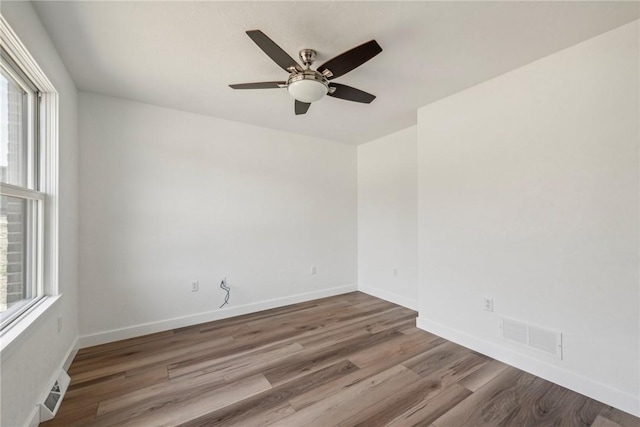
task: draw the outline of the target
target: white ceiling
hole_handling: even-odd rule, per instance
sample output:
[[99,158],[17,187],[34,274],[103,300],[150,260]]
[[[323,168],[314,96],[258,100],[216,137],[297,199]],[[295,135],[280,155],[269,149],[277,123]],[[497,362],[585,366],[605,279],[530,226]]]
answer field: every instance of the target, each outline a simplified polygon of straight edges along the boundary
[[[485,2],[479,1],[391,2],[71,2],[35,2],[35,7],[79,89],[266,127],[356,144],[366,142],[416,123],[417,108],[634,20],[639,16],[639,2]],[[334,56],[371,39],[376,39],[383,49],[382,53],[352,72],[334,81],[374,93],[378,97],[370,106],[327,97],[313,105],[305,116],[294,116],[292,100],[285,89],[235,91],[226,86],[231,83],[286,80],[287,74],[268,58],[244,32],[250,29],[261,29],[293,57],[304,47],[318,50],[317,66]]]

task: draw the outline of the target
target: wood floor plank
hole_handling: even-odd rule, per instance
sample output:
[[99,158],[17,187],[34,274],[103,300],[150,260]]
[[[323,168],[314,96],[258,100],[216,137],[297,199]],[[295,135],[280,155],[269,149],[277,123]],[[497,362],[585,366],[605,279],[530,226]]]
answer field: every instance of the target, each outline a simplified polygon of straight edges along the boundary
[[421,378],[412,371],[400,365],[395,366],[353,386],[342,390],[314,404],[298,410],[294,414],[272,424],[276,426],[303,426],[307,425],[320,427],[327,426],[335,426],[339,425],[353,415],[370,407],[390,393],[394,393]]
[[217,327],[209,325],[209,327],[185,328],[174,331],[174,337],[178,339],[182,338],[199,340],[214,339],[218,337],[231,336],[239,336],[253,330],[246,323],[242,323],[221,327]]
[[198,326],[202,332],[213,330],[239,324],[246,324],[253,321],[264,319],[268,319],[284,313],[303,312],[313,308],[327,304],[331,304],[336,301],[341,300],[338,298],[330,297],[320,299],[284,306],[229,318],[205,323]]
[[[346,313],[350,315],[355,315],[352,311],[346,309],[349,305],[343,302],[331,302],[333,303],[315,307],[305,310],[305,315],[308,324],[313,324],[318,321],[329,319],[338,319]],[[295,325],[299,324],[299,312],[291,312],[249,322],[246,324],[252,327],[264,327],[273,328],[277,327]]]
[[418,426],[427,426],[440,417],[466,398],[472,393],[469,390],[461,386],[455,384],[441,392],[434,395],[427,395],[390,421],[387,425],[391,427]]
[[202,385],[194,388],[185,388],[174,394],[164,394],[152,397],[148,400],[141,401],[134,405],[129,405],[122,407],[117,411],[111,411],[96,418],[94,426],[106,426],[117,425],[122,427],[129,426],[171,426],[180,424],[199,417],[212,411],[220,409],[271,388],[267,380],[261,374],[236,382],[220,386],[203,383]]
[[392,328],[393,325],[378,327],[385,323],[396,322],[402,313],[402,320],[409,319],[415,319],[416,313],[411,311],[409,315],[405,314],[407,310],[401,307],[391,307],[385,306],[384,308],[368,310],[342,310],[339,315],[331,316],[323,315],[311,321],[304,321],[308,331],[301,338],[308,339],[314,337],[323,336],[329,332],[343,330],[346,328],[353,329],[362,326],[364,330],[371,332],[373,328],[379,327],[379,331]]
[[518,396],[520,404],[498,425],[505,427],[516,425],[552,425],[559,419],[563,420],[567,425],[590,427],[605,406],[605,405],[577,393],[536,377],[534,384]]
[[389,322],[380,326],[376,328],[372,328],[369,332],[376,333],[388,329],[394,329],[402,333],[402,330],[415,325],[415,316],[411,315],[399,320],[393,322]]
[[452,342],[447,341],[442,344],[435,347],[404,362],[402,364],[417,373],[423,375],[428,375],[440,369],[455,360],[467,354],[469,350]]
[[318,350],[314,348],[305,350],[289,358],[286,362],[270,368],[264,371],[264,375],[274,386],[291,380],[312,371],[317,370],[336,362],[347,358],[352,354],[402,335],[401,333],[391,330],[355,339],[349,342],[344,342]]
[[360,368],[378,364],[388,359],[399,360],[407,360],[445,343],[445,340],[432,334],[424,335],[406,335],[402,334],[391,341],[379,344],[372,348],[363,350],[350,356],[349,359]]
[[[378,359],[376,364],[368,365],[360,370],[333,381],[333,382],[317,388],[311,392],[303,393],[291,399],[290,402],[296,410],[306,407],[322,400],[341,390],[347,389],[357,384],[366,380],[377,373],[406,362],[413,355],[410,353],[392,353],[385,357]],[[442,363],[438,364],[438,369],[429,372],[433,374],[441,370],[444,374],[448,370],[450,365],[455,363],[458,359],[448,360],[450,364]],[[441,386],[439,380],[435,382],[434,377],[427,376],[427,379],[432,380],[432,385],[437,391]],[[440,342],[437,340],[433,340],[433,345]],[[423,354],[433,354],[427,351]],[[457,379],[452,376],[452,380]],[[464,357],[463,353],[460,357]]]
[[[371,425],[376,422],[382,424],[392,420],[414,406],[420,406],[445,390],[447,390],[460,379],[475,371],[488,363],[490,359],[469,351],[458,359],[454,359],[437,371],[425,376],[418,382],[376,404],[372,410],[366,411],[370,414],[368,418],[362,418],[360,414],[348,420],[345,425]],[[430,415],[429,424],[445,411]],[[431,404],[428,408],[434,408]],[[444,406],[438,404],[439,408]]]
[[[320,370],[301,377],[222,409],[208,414],[183,424],[183,427],[209,426],[214,425],[218,427],[238,425],[255,425],[268,424],[295,412],[287,401],[292,397],[310,390],[357,370],[357,366],[348,361],[342,361]],[[266,412],[270,415],[265,416]]]
[[289,399],[290,404],[297,410],[310,406],[346,389],[353,387],[360,383],[364,382],[371,377],[379,373],[399,365],[399,364],[392,361],[385,361],[378,365],[374,365],[356,371],[336,379],[328,383],[318,387],[310,391],[302,393]]
[[75,407],[83,407],[88,406],[95,407],[93,414],[97,414],[97,406],[101,401],[120,396],[126,391],[128,393],[143,389],[147,387],[168,381],[168,374],[166,366],[154,365],[151,368],[147,367],[141,368],[131,371],[127,371],[106,381],[91,383],[90,382],[71,384],[69,387],[65,396],[64,402]]
[[75,364],[86,359],[93,359],[106,353],[117,353],[125,349],[135,345],[143,344],[172,337],[174,333],[174,330],[169,330],[137,337],[85,348],[79,350],[74,359]]
[[520,402],[520,398],[532,384],[536,381],[536,377],[514,368],[509,368],[486,385],[471,395],[432,423],[438,427],[497,426],[513,411],[517,408]]
[[[366,336],[371,334],[371,330],[379,324],[395,318],[399,312],[397,307],[386,309],[377,313],[370,313],[337,323],[328,321],[314,329],[308,331],[296,338],[295,340],[307,348],[321,348],[356,337]],[[413,319],[415,323],[415,314]]]
[[464,378],[458,383],[473,392],[475,392],[509,367],[508,365],[496,360],[491,360],[488,364]]
[[283,328],[283,330],[264,331],[260,334],[253,334],[249,336],[242,335],[225,345],[220,345],[210,349],[205,349],[200,352],[194,352],[185,357],[180,357],[174,360],[168,361],[168,368],[172,377],[199,370],[216,364],[226,360],[246,356],[258,352],[265,352],[271,349],[292,344],[294,341],[289,339],[299,334],[292,328]]
[[440,388],[446,388],[485,366],[491,359],[473,352],[469,352],[457,358],[453,358],[450,362],[439,369],[428,374],[420,373],[421,376],[426,379],[437,383]]
[[347,302],[352,305],[365,304],[392,304],[384,300],[376,298],[371,298],[371,296],[362,292],[357,291],[341,295],[341,300]]
[[405,328],[399,328],[398,330],[404,334],[409,335],[416,333],[426,332],[421,329],[415,326],[415,324],[413,324],[409,327]]
[[178,395],[184,392],[196,390],[202,388],[206,390],[223,386],[227,384],[219,375],[206,374],[184,380],[172,380],[120,395],[116,397],[102,400],[98,408],[97,417],[101,417],[110,412],[122,412],[129,408],[141,408],[145,406],[151,407],[156,406],[161,406],[167,402],[171,402],[174,396]]
[[120,372],[170,359],[179,355],[184,355],[196,351],[221,345],[233,341],[233,337],[225,337],[199,343],[184,347],[180,347],[169,351],[155,352],[141,357],[136,354],[130,354],[126,353],[107,364],[102,364],[98,367],[78,373],[73,373],[70,369],[70,375],[74,383],[78,383],[87,381],[110,375],[114,373]]
[[408,384],[396,393],[388,394],[381,400],[377,402],[370,407],[355,414],[340,424],[343,426],[361,426],[386,425],[405,412],[425,400],[431,399],[438,395],[442,390],[436,382],[422,378],[414,382]]
[[598,416],[591,426],[592,427],[622,427],[621,425],[615,422],[603,417],[602,415],[598,415]]
[[95,421],[95,416],[98,406],[98,402],[84,405],[78,405],[72,401],[66,401],[66,398],[62,403],[55,418],[40,425],[46,425],[46,427],[60,427],[79,426],[92,425]]
[[640,419],[634,416],[615,408],[609,406],[605,406],[600,413],[600,416],[608,420],[620,425],[622,427],[640,427]]
[[245,377],[279,363],[284,357],[299,353],[304,349],[300,344],[296,343],[282,345],[271,347],[250,352],[238,357],[232,357],[208,360],[197,365],[181,366],[175,367],[169,365],[169,374],[170,378],[174,379],[187,376],[191,377],[206,374],[210,374],[222,378],[236,375]]
[[[244,418],[241,423],[236,423],[230,424],[235,426],[250,427],[259,427],[271,425],[275,422],[295,413],[295,410],[287,403],[283,403],[275,407],[267,410],[263,410],[262,413],[253,415],[253,416]],[[209,427],[211,424],[205,425],[202,427],[206,426]]]
[[367,328],[368,331],[372,333],[376,333],[393,328],[398,330],[402,328],[405,328],[411,325],[415,325],[415,312],[408,310],[404,310],[404,314],[399,313],[393,318],[378,323]]
[[345,426],[518,427],[559,426],[640,427],[640,419],[501,363],[415,327],[416,312],[359,292],[340,295],[140,337],[80,350],[69,370],[71,383],[57,416],[41,426],[145,426],[261,426],[270,424],[291,427]]
[[170,350],[177,350],[191,347],[195,344],[200,344],[207,340],[224,339],[228,339],[230,335],[212,336],[202,337],[196,329],[192,328],[196,332],[191,334],[179,333],[173,333],[165,337],[157,337],[152,340],[139,343],[132,343],[121,349],[116,346],[116,351],[105,351],[89,359],[75,360],[69,370],[70,375],[77,375],[95,369],[95,366],[104,366],[117,363],[123,359],[123,356],[130,360],[154,355],[160,352],[166,352]]

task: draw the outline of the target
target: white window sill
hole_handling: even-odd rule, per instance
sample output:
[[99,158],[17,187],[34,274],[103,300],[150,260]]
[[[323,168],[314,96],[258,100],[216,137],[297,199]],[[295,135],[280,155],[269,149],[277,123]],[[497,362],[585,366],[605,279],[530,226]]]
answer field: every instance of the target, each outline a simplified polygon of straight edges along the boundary
[[41,322],[46,317],[46,313],[52,309],[60,300],[62,295],[57,295],[53,296],[46,296],[0,333],[0,353],[3,359],[7,357],[14,348],[28,336],[28,330],[31,329]]

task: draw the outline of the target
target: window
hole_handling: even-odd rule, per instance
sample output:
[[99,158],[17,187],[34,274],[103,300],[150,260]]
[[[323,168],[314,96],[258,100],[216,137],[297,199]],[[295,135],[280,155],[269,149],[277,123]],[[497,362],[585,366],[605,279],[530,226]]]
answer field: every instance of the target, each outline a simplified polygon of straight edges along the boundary
[[23,312],[33,302],[43,295],[41,267],[43,249],[42,244],[43,225],[42,216],[45,198],[41,190],[38,128],[38,92],[33,83],[28,80],[3,49],[0,71],[0,179],[2,183],[0,201],[0,327],[4,327]]
[[17,324],[35,306],[47,296],[57,294],[57,222],[56,218],[57,158],[57,95],[53,87],[3,18],[0,16],[1,43],[0,48],[0,336],[11,325]]

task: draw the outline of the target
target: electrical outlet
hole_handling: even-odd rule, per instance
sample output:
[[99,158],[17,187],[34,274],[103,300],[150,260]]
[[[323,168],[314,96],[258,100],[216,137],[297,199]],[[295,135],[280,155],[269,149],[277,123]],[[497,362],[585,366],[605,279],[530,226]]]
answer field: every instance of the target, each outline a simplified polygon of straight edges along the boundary
[[191,285],[191,291],[194,292],[198,292],[199,290],[199,281],[193,281]]
[[494,311],[493,300],[492,298],[484,298],[483,301],[483,310],[485,311],[492,312]]
[[59,315],[57,321],[57,332],[60,333],[61,333],[62,329],[63,319],[61,315]]
[[318,274],[317,273],[317,271],[316,266],[312,266],[311,270],[311,274],[314,275]]

